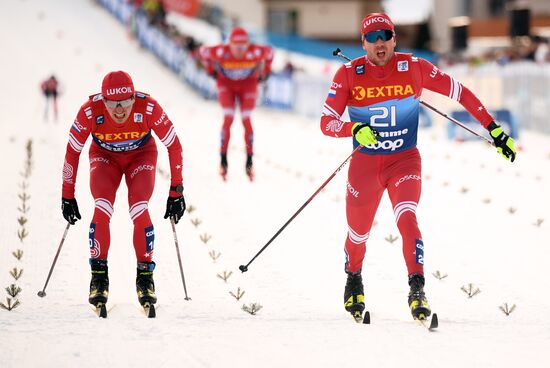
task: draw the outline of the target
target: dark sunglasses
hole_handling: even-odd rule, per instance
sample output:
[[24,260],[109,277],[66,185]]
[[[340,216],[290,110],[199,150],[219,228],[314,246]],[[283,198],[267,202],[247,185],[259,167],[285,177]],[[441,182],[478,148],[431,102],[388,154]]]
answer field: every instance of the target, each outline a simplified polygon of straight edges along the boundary
[[115,108],[119,105],[124,108],[129,107],[132,103],[134,99],[133,95],[132,97],[129,98],[124,100],[109,100],[104,98],[104,101],[107,106],[107,107],[115,109],[113,108]]
[[383,41],[385,42],[393,38],[393,31],[389,30],[379,30],[370,32],[364,34],[364,38],[367,42],[371,43],[375,43],[379,38]]

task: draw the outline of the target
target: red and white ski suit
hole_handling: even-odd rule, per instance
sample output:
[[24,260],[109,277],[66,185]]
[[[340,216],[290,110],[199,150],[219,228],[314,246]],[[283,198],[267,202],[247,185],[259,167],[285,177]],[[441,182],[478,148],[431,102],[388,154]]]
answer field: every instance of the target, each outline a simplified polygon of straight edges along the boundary
[[[409,275],[415,273],[423,274],[424,256],[424,246],[417,222],[416,211],[421,192],[421,157],[416,147],[420,96],[423,88],[445,95],[459,102],[486,128],[493,118],[473,93],[456,80],[443,72],[426,60],[402,53],[396,53],[386,66],[376,66],[364,56],[342,65],[335,75],[321,117],[320,127],[324,134],[333,137],[352,137],[352,127],[355,122],[366,122],[379,132],[377,144],[364,146],[352,157],[348,173],[346,208],[348,231],[345,243],[346,261],[345,267],[348,272],[361,271],[371,227],[383,192],[387,189],[394,211],[395,219],[403,240],[403,252]],[[347,106],[351,121],[342,121],[341,116]],[[353,138],[354,148],[360,144]]]
[[259,80],[268,76],[271,70],[271,65],[273,58],[272,47],[253,44],[249,45],[244,57],[240,59],[234,57],[226,43],[210,47],[200,47],[199,55],[208,73],[216,77],[218,89],[218,100],[223,110],[224,118],[221,133],[221,143],[220,152],[226,154],[230,138],[230,128],[234,119],[236,102],[238,99],[241,112],[242,123],[244,127],[244,136],[247,154],[253,154],[253,130],[250,117],[251,113],[255,106],[257,95],[257,88]]
[[[92,95],[80,109],[70,130],[63,171],[62,197],[70,199],[74,198],[76,179],[80,154],[89,135],[93,138],[89,151],[90,167],[90,188],[95,201],[95,211],[90,225],[89,242],[91,259],[107,259],[110,243],[110,222],[117,190],[124,175],[128,189],[128,199],[130,216],[134,224],[133,240],[137,262],[151,262],[154,248],[154,230],[148,210],[148,203],[154,188],[157,157],[157,147],[150,131],[154,131],[168,150],[171,176],[171,186],[182,185],[182,148],[172,123],[156,100],[144,93],[136,92],[134,104],[126,122],[119,124],[113,121],[105,107],[101,94]],[[182,194],[169,192],[174,197]]]

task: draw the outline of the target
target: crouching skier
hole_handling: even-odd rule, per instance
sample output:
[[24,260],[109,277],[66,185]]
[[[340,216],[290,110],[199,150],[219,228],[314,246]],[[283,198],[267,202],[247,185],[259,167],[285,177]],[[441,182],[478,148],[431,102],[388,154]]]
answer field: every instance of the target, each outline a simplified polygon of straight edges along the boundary
[[90,167],[90,188],[95,201],[95,208],[89,231],[89,237],[91,276],[89,302],[97,308],[100,316],[106,317],[105,304],[108,298],[109,287],[108,266],[108,253],[110,245],[110,222],[117,190],[124,175],[128,189],[128,199],[130,216],[134,224],[133,241],[137,262],[136,290],[140,305],[148,309],[157,302],[153,277],[155,266],[153,261],[154,241],[154,229],[148,210],[148,203],[154,188],[157,157],[157,149],[151,131],[155,132],[168,151],[170,165],[171,183],[165,216],[176,223],[182,217],[186,207],[183,195],[182,176],[182,149],[173,124],[156,100],[147,94],[135,91],[131,77],[125,71],[114,71],[104,76],[101,92],[90,96],[80,109],[70,129],[63,170],[62,199],[62,210],[64,218],[72,225],[81,217],[75,197],[75,186],[80,154],[89,135],[93,138],[89,151]]

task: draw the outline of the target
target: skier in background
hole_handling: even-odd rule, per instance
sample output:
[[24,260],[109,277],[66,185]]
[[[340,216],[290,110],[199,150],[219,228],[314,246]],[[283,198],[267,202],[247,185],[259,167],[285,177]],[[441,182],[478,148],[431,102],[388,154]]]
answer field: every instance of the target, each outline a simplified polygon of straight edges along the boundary
[[238,100],[241,112],[247,156],[245,167],[246,173],[252,181],[254,177],[253,162],[253,130],[250,115],[256,104],[258,82],[265,81],[270,74],[273,57],[272,47],[250,43],[248,34],[243,28],[237,27],[232,30],[227,44],[221,44],[209,47],[204,46],[200,48],[199,53],[206,70],[217,81],[218,91],[218,98],[223,110],[224,117],[221,132],[221,153],[220,174],[225,181],[228,168],[227,152],[230,136],[230,128],[234,118],[236,101]]
[[[505,133],[474,94],[458,81],[443,72],[426,60],[408,54],[394,52],[396,41],[393,22],[386,14],[374,13],[366,16],[361,23],[362,45],[367,54],[341,66],[335,75],[325,103],[320,122],[322,133],[332,137],[353,137],[353,146],[363,146],[351,159],[348,175],[346,205],[348,232],[345,244],[347,280],[344,295],[344,307],[358,320],[365,307],[361,272],[366,249],[366,243],[383,192],[387,190],[392,204],[397,225],[403,240],[403,252],[408,272],[408,283],[410,287],[408,302],[411,313],[415,319],[425,319],[432,313],[424,292],[424,247],[415,212],[420,198],[421,188],[421,158],[416,147],[420,96],[423,88],[445,95],[459,102],[488,130],[499,153],[508,160],[514,161],[516,152],[514,140]],[[347,106],[351,121],[342,121],[341,116]]]
[[46,101],[44,113],[44,120],[46,121],[48,118],[48,114],[49,110],[50,100],[53,108],[54,120],[57,121],[58,115],[57,97],[59,93],[59,84],[55,76],[56,75],[52,75],[41,83],[40,87],[45,97]]
[[154,304],[156,299],[153,276],[155,265],[153,261],[154,241],[154,229],[148,210],[148,202],[154,189],[157,155],[157,147],[150,131],[155,132],[168,151],[171,176],[171,184],[164,218],[169,218],[177,223],[182,216],[186,207],[183,195],[182,176],[182,148],[172,123],[157,101],[145,93],[135,92],[132,79],[125,71],[114,71],[104,76],[101,92],[90,96],[80,109],[70,129],[63,170],[62,201],[63,217],[72,225],[81,217],[75,197],[75,186],[80,154],[89,135],[93,138],[89,151],[90,165],[90,188],[95,201],[95,208],[89,231],[91,276],[89,302],[96,306],[107,303],[109,287],[107,258],[110,245],[110,224],[116,193],[123,175],[128,189],[128,199],[130,216],[134,224],[133,243],[137,260],[136,290],[140,304]]

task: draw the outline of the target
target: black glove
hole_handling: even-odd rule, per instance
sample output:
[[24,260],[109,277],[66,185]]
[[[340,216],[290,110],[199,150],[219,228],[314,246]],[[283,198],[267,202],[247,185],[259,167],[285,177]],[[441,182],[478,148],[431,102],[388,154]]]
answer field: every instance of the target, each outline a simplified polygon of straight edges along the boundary
[[164,216],[165,219],[169,218],[174,220],[174,223],[178,224],[178,222],[182,217],[186,208],[184,197],[180,196],[181,197],[168,197],[167,202],[166,212]]
[[70,199],[62,198],[62,204],[61,208],[62,208],[63,217],[72,225],[74,225],[78,219],[81,219],[81,215],[80,215],[76,199]]
[[491,122],[487,128],[490,134],[494,141],[494,144],[497,149],[498,153],[508,160],[514,162],[516,154],[515,141],[504,132],[501,127],[494,122]]

